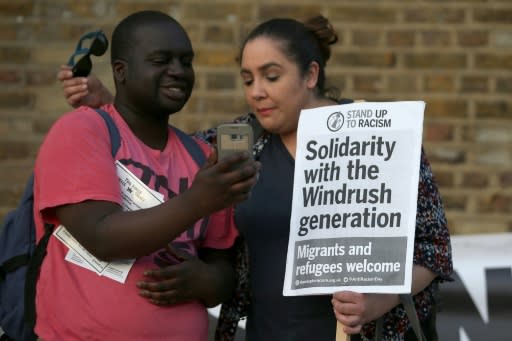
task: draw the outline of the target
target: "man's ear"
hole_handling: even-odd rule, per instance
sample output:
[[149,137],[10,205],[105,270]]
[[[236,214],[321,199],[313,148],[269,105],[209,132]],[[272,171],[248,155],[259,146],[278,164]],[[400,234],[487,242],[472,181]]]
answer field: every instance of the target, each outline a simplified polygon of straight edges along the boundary
[[306,76],[307,86],[308,88],[313,89],[315,88],[318,82],[319,73],[320,67],[317,61],[312,61],[309,66]]
[[116,83],[123,83],[125,82],[128,65],[127,64],[124,60],[117,59],[113,64],[113,73]]

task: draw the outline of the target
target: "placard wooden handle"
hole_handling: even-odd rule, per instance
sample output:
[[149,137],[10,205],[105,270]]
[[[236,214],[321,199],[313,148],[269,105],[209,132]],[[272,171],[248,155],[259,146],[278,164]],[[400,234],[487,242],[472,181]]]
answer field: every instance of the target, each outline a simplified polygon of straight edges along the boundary
[[350,341],[350,335],[346,334],[343,329],[343,325],[338,321],[337,320],[336,335],[336,341]]

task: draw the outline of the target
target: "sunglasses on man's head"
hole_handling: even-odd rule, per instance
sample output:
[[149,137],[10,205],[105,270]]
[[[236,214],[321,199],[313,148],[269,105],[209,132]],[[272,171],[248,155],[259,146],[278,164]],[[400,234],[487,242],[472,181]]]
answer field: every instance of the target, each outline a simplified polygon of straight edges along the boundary
[[[73,77],[85,77],[89,75],[92,69],[91,54],[95,56],[101,56],[108,50],[108,40],[102,30],[87,33],[81,37],[74,52],[71,56],[67,64],[72,67]],[[92,40],[89,47],[81,47],[85,40]],[[79,57],[81,58],[75,63],[75,58]]]

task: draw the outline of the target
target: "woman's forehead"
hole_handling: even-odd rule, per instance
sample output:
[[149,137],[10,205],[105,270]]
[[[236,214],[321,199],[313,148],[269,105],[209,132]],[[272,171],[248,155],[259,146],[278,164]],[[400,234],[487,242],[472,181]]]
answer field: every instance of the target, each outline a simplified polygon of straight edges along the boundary
[[264,47],[264,48],[273,49],[280,49],[283,43],[281,40],[274,38],[266,36],[260,36],[247,41],[244,47],[244,50],[248,48],[254,49],[258,49]]
[[247,42],[242,52],[241,63],[242,67],[251,65],[254,66],[271,63],[280,63],[293,62],[284,52],[282,41],[266,37],[259,37]]

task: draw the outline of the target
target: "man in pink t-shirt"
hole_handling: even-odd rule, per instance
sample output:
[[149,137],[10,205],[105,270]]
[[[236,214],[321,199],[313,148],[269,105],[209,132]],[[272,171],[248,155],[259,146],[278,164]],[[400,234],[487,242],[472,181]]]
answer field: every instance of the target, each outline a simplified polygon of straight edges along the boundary
[[[204,251],[213,259],[219,259],[229,268],[225,250],[232,246],[236,235],[231,217],[231,205],[245,200],[256,179],[259,164],[252,161],[242,168],[233,166],[250,157],[242,153],[217,163],[213,155],[203,167],[199,168],[168,124],[169,115],[182,109],[189,97],[194,83],[192,64],[193,52],[189,38],[180,24],[166,14],[152,11],[141,11],[127,17],[116,28],[112,36],[111,59],[116,89],[114,104],[102,107],[112,118],[120,132],[121,145],[114,159],[111,155],[108,130],[102,118],[90,108],[81,107],[65,115],[51,128],[42,145],[36,161],[34,193],[37,234],[41,238],[44,223],[61,224],[93,255],[102,260],[137,259],[123,284],[65,260],[68,248],[56,238],[51,238],[37,285],[36,308],[37,319],[35,331],[41,340],[207,340],[207,314],[205,306],[215,303],[207,293],[197,295],[170,306],[164,296],[146,289],[141,292],[137,285],[141,281],[148,282],[147,271],[173,263],[167,248],[169,243],[192,257]],[[116,159],[151,189],[163,195],[165,202],[152,208],[128,212],[122,210],[119,181],[116,172]],[[209,146],[197,141],[206,154],[210,154]],[[156,280],[157,289],[173,289],[157,287],[172,284]]]

